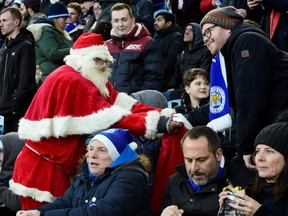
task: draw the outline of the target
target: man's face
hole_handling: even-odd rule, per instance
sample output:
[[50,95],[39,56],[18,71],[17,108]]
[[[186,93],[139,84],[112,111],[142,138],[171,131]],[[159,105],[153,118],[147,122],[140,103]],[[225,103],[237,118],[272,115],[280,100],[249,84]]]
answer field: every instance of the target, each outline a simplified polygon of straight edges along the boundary
[[102,11],[100,4],[97,2],[96,1],[93,5],[93,9],[94,15],[96,20],[98,20],[98,18],[99,18]]
[[73,8],[68,7],[67,9],[69,14],[69,16],[66,21],[69,25],[70,24],[77,22],[81,17],[81,14],[80,14]]
[[83,2],[79,5],[81,5],[82,13],[87,12],[88,12],[91,6],[93,6],[93,1],[87,1]]
[[112,27],[117,35],[121,36],[125,36],[133,27],[135,24],[135,18],[130,16],[127,8],[124,9],[116,11],[112,11],[111,16],[111,23]]
[[165,20],[162,15],[160,15],[156,17],[154,24],[154,30],[157,32],[165,30],[169,28],[170,28],[171,24],[171,22],[165,22]]
[[13,20],[13,19],[10,12],[8,11],[2,14],[1,13],[0,20],[0,25],[2,34],[8,37],[12,35],[16,30],[19,26],[19,20]]
[[190,139],[187,137],[184,141],[183,145],[183,149],[184,161],[188,177],[192,179],[195,184],[200,185],[204,185],[214,180],[218,172],[222,155],[222,150],[218,149],[215,155],[208,150],[208,142],[206,137],[202,136],[197,139]]
[[225,44],[231,33],[231,30],[222,28],[222,27],[209,23],[205,23],[202,28],[203,41],[207,46],[207,47],[210,51],[212,55],[215,55],[220,52],[221,49]]
[[193,29],[191,25],[187,25],[189,26],[186,26],[184,34],[184,38],[183,39],[185,43],[192,43],[194,38],[194,36]]
[[98,176],[104,174],[105,170],[105,168],[109,167],[113,162],[113,161],[110,156],[108,150],[105,145],[101,142],[97,140],[94,140],[89,144],[87,154],[86,152],[86,157],[88,165],[92,174]]
[[20,11],[23,17],[24,21],[28,20],[30,16],[29,12],[25,5],[22,3],[21,3],[20,7]]

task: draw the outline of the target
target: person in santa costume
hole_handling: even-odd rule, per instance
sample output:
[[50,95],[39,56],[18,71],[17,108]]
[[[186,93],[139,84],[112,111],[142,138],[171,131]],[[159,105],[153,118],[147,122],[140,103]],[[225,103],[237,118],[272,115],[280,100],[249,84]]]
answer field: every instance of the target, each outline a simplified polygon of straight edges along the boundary
[[48,76],[45,82],[41,85],[23,119],[20,120],[18,133],[20,138],[25,140],[25,146],[16,161],[13,176],[10,182],[10,189],[16,194],[20,196],[21,208],[25,210],[38,207],[44,204],[53,202],[58,197],[62,196],[70,185],[71,181],[77,170],[78,161],[86,152],[85,140],[91,134],[109,128],[115,127],[129,129],[133,135],[145,137],[151,139],[155,138],[158,132],[173,133],[179,130],[182,124],[171,119],[174,110],[153,108],[138,102],[127,94],[117,92],[107,80],[110,74],[109,65],[113,60],[103,40],[101,35],[93,33],[84,33],[74,44],[69,55],[64,58],[66,65],[61,66]]

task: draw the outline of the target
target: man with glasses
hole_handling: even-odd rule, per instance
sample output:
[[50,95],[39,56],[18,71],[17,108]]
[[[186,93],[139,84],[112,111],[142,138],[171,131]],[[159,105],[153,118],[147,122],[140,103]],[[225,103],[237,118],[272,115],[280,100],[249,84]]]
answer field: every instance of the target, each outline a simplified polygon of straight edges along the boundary
[[248,168],[255,169],[253,158],[253,143],[257,134],[262,128],[271,123],[280,111],[288,107],[288,60],[284,59],[283,52],[277,48],[266,36],[260,29],[243,22],[244,19],[236,9],[232,7],[226,7],[213,10],[206,14],[200,23],[202,30],[204,44],[205,43],[213,56],[221,52],[225,60],[229,93],[230,104],[235,114],[236,138],[236,144],[239,154],[242,155],[245,163]]

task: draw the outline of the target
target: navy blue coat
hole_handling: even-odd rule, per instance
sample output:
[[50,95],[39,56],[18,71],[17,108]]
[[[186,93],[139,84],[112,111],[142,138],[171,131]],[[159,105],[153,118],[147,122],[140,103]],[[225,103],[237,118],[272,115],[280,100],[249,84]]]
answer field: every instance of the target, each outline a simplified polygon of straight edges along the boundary
[[259,131],[272,122],[281,111],[288,107],[288,60],[284,58],[283,54],[274,44],[273,45],[262,31],[248,24],[243,23],[236,26],[221,51],[225,59],[226,68],[230,101],[230,105],[233,109],[236,116],[236,145],[243,154],[252,154],[254,151],[254,140]]
[[163,62],[163,57],[157,49],[155,40],[151,38],[150,34],[143,24],[136,24],[130,32],[125,37],[118,37],[112,28],[111,39],[107,41],[108,50],[116,61],[111,65],[112,71],[111,77],[109,79],[115,90],[128,93],[129,94],[142,90],[150,89],[161,90],[164,74],[162,62]]
[[88,176],[87,165],[82,166],[82,171],[75,182],[69,188],[63,196],[57,199],[53,203],[37,208],[45,216],[110,216],[114,215],[121,216],[133,216],[139,214],[137,213],[148,207],[147,181],[147,177],[143,166],[139,160],[139,158],[137,158],[123,165],[113,168],[106,168],[105,173],[93,182],[91,182]]

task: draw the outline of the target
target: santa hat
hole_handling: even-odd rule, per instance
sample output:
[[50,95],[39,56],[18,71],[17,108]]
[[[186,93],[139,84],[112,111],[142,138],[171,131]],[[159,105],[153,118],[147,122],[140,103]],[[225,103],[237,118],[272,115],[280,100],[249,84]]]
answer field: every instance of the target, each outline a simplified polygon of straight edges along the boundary
[[93,57],[94,58],[98,58],[112,62],[113,58],[108,50],[108,49],[103,39],[101,34],[91,33],[92,32],[88,32],[83,34],[75,41],[75,42],[71,50],[70,51],[70,55],[81,55],[79,56],[85,55],[89,55]]
[[113,161],[115,161],[121,154],[126,148],[128,146],[133,150],[137,149],[137,145],[134,141],[133,137],[130,133],[129,130],[123,129],[110,129],[98,133],[92,138],[88,145],[89,146],[92,141],[97,140],[101,142],[105,145],[108,150],[109,154]]
[[68,10],[67,9],[64,3],[60,2],[56,2],[56,3],[50,5],[48,11],[48,19],[64,18],[68,18],[69,16]]

